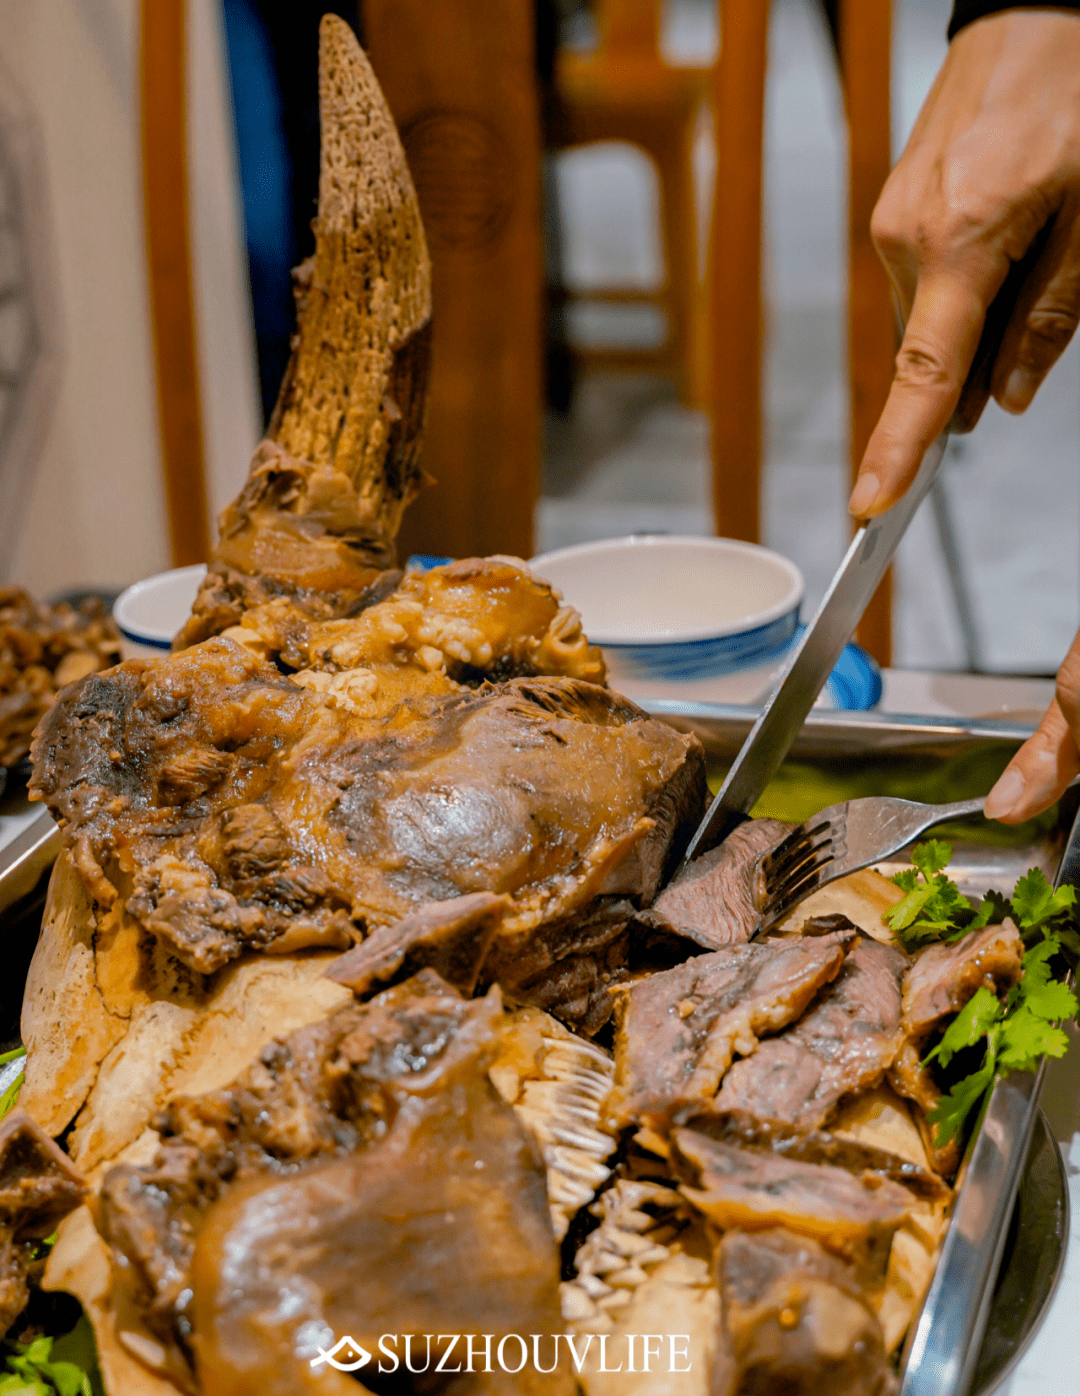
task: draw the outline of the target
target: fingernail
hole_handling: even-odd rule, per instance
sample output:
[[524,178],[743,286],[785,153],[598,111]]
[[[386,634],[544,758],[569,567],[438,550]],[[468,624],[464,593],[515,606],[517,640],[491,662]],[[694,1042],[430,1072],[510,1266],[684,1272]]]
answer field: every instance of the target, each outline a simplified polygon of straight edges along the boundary
[[984,813],[987,818],[999,818],[1012,810],[1023,796],[1026,784],[1023,776],[1016,768],[1009,768],[1004,772],[987,797],[984,807]]
[[850,513],[856,517],[863,517],[872,506],[880,493],[880,484],[878,476],[873,471],[865,471],[859,476],[850,498],[848,507]]
[[1005,384],[1000,405],[1006,410],[1013,412],[1023,411],[1030,403],[1038,385],[1037,381],[1025,368],[1017,367],[1010,372]]

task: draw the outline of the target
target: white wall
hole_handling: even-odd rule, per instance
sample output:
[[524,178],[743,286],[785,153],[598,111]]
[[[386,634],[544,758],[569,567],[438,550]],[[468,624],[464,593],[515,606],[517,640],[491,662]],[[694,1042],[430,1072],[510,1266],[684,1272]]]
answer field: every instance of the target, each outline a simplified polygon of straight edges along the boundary
[[[0,578],[22,583],[41,596],[82,585],[118,586],[170,565],[163,490],[146,277],[139,145],[137,0],[6,0],[0,8],[0,84],[14,85],[38,124],[43,155],[37,175],[49,227],[34,230],[35,239],[51,244],[55,312],[50,333],[61,364],[59,390],[37,459],[24,472],[22,486],[0,503],[8,519],[19,510],[17,541],[0,556]],[[240,484],[258,428],[249,303],[235,183],[232,129],[217,0],[188,0],[192,247],[209,494],[215,512]]]

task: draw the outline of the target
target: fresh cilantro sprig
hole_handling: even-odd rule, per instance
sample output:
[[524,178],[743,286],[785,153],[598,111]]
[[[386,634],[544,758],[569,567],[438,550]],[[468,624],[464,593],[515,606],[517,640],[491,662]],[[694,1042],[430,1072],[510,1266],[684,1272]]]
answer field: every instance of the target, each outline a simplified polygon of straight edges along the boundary
[[979,921],[979,928],[987,923],[993,909],[984,902],[977,912],[955,884],[942,872],[952,857],[952,845],[942,840],[929,840],[916,846],[912,854],[913,867],[900,872],[892,879],[906,895],[884,914],[884,919],[905,950],[911,953],[926,944],[963,934]]
[[[24,1077],[21,1073],[0,1095],[0,1119],[4,1118],[16,1105],[23,1082]],[[27,1054],[25,1047],[20,1047],[0,1055],[0,1067],[12,1061]],[[0,1396],[3,1396],[3,1388],[0,1386]]]
[[1044,1056],[1061,1058],[1069,1046],[1068,1036],[1056,1023],[1076,1014],[1080,1005],[1068,985],[1051,977],[1050,960],[1061,951],[1059,938],[1051,934],[1023,955],[1023,977],[1002,1001],[987,987],[980,987],[948,1027],[938,1044],[924,1060],[924,1065],[936,1060],[946,1068],[957,1053],[985,1039],[986,1044],[982,1068],[957,1083],[926,1116],[936,1127],[935,1142],[939,1149],[958,1136],[971,1112],[979,1105],[1000,1072],[1007,1070],[1035,1070]]
[[88,1372],[74,1362],[54,1359],[52,1353],[54,1338],[42,1335],[25,1346],[12,1345],[5,1362],[5,1369],[0,1376],[0,1396],[93,1396],[93,1385]]
[[1080,959],[1080,936],[1074,923],[1077,892],[1071,885],[1054,889],[1040,870],[1033,869],[1019,879],[1010,899],[990,891],[976,909],[945,873],[953,851],[947,841],[931,840],[915,847],[912,866],[893,877],[905,895],[883,918],[908,953],[935,942],[954,942],[973,931],[1013,918],[1027,947],[1022,963],[1022,978],[1002,1000],[989,987],[980,987],[955,1017],[923,1062],[947,1069],[958,1053],[985,1043],[981,1067],[956,1082],[926,1118],[936,1126],[935,1140],[939,1148],[958,1137],[970,1115],[981,1105],[998,1075],[1007,1070],[1035,1070],[1044,1056],[1063,1057],[1069,1039],[1057,1023],[1078,1014],[1078,1001],[1068,984],[1054,977],[1052,962],[1064,949]]

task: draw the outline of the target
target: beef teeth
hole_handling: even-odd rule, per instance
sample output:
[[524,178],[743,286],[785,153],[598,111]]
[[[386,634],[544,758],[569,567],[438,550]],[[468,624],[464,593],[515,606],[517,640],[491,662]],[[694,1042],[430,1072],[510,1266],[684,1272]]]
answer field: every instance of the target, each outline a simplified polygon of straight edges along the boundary
[[602,1049],[568,1032],[556,1020],[538,1010],[527,1009],[516,1015],[500,1036],[500,1055],[488,1073],[502,1096],[513,1107],[519,1121],[537,1144],[547,1169],[547,1185],[553,1230],[557,1241],[565,1237],[571,1217],[590,1201],[611,1173],[605,1162],[615,1148],[615,1140],[602,1121],[601,1112],[611,1088],[614,1064]]

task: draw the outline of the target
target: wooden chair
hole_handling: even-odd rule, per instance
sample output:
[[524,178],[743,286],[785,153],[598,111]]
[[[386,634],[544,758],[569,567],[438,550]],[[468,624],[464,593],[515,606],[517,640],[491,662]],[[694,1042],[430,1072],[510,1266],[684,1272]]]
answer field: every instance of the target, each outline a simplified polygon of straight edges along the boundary
[[[717,176],[709,254],[711,378],[708,409],[712,420],[713,475],[717,533],[750,541],[759,540],[762,431],[762,309],[761,264],[762,149],[768,14],[767,0],[723,0],[722,42],[714,89],[717,136]],[[890,169],[890,0],[840,0],[838,26],[849,138],[848,356],[851,391],[850,445],[853,476],[891,384],[897,341],[895,313],[889,283],[869,237],[870,214]],[[891,578],[887,575],[866,613],[857,638],[884,665],[891,657]]]
[[594,53],[560,52],[557,59],[550,139],[555,146],[566,148],[608,141],[628,142],[646,153],[658,173],[665,272],[663,283],[654,291],[613,287],[579,292],[583,299],[621,303],[652,303],[665,312],[666,341],[657,348],[575,348],[574,360],[587,367],[651,369],[673,377],[684,400],[701,406],[706,396],[707,324],[700,285],[693,146],[701,105],[709,99],[712,80],[709,68],[674,67],[663,60],[659,47],[662,0],[595,0],[594,8],[601,38]]
[[433,363],[423,464],[438,483],[424,492],[407,513],[399,551],[473,555],[497,552],[531,556],[541,452],[543,274],[540,217],[540,137],[532,7],[521,0],[364,0],[361,9],[365,45],[400,131],[417,190],[433,264]]

